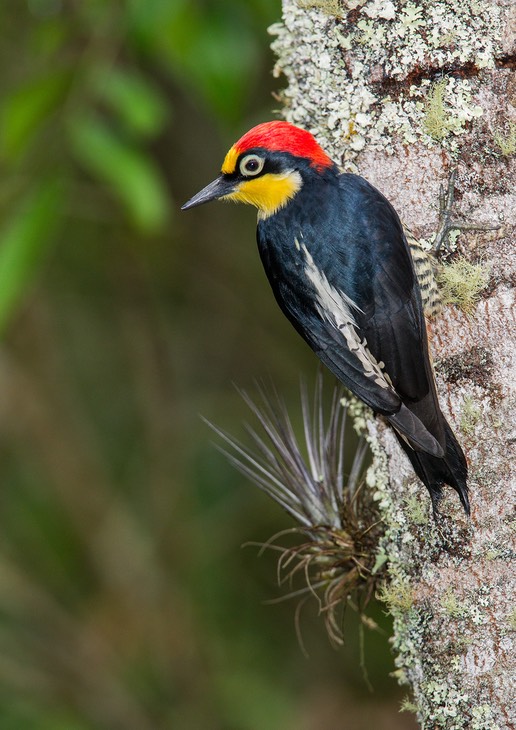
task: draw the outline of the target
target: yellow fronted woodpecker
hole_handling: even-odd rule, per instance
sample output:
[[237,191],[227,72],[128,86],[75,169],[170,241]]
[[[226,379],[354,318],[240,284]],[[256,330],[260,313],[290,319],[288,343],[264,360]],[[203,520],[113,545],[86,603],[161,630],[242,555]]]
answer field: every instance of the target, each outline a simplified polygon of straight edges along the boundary
[[405,231],[395,210],[380,192],[359,175],[342,173],[310,133],[286,122],[276,121],[258,125],[245,134],[227,153],[219,176],[184,205],[183,210],[217,199],[249,203],[258,208],[257,240],[260,256],[278,304],[289,320],[330,371],[354,394],[389,422],[416,472],[429,491],[435,511],[445,483],[456,489],[465,511],[469,514],[466,458],[440,408],[429,354],[421,293]]

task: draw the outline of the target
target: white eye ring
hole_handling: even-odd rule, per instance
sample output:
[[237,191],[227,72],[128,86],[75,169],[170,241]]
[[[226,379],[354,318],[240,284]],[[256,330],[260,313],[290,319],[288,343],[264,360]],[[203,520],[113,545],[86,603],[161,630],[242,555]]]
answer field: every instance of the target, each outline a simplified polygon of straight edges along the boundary
[[241,174],[245,176],[255,176],[259,174],[262,170],[264,166],[264,160],[259,156],[255,154],[249,154],[244,157],[241,161],[239,167]]

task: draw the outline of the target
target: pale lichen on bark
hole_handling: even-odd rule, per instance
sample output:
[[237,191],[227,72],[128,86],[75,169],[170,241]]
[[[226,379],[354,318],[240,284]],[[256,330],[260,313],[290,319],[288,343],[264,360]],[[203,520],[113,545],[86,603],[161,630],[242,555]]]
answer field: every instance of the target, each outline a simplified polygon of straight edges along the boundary
[[513,2],[498,0],[437,1],[381,0],[334,2],[283,0],[283,22],[273,27],[277,75],[284,74],[288,83],[281,96],[285,118],[312,131],[328,152],[348,170],[359,172],[381,189],[396,207],[403,220],[420,235],[429,237],[437,224],[439,189],[452,167],[457,167],[457,206],[461,219],[501,226],[497,232],[460,235],[456,250],[472,261],[486,261],[491,271],[489,284],[469,316],[449,306],[430,326],[429,331],[442,407],[464,447],[469,461],[472,519],[464,517],[455,494],[447,492],[442,506],[443,520],[437,527],[431,518],[429,500],[389,430],[378,421],[369,421],[368,429],[375,459],[367,484],[374,489],[386,528],[379,559],[387,562],[390,580],[382,594],[394,618],[393,644],[399,680],[410,684],[420,724],[425,728],[506,730],[515,726],[516,668],[515,598],[516,478],[514,463],[516,436],[515,258],[516,157],[504,154],[499,140],[509,138],[516,122],[516,8]]

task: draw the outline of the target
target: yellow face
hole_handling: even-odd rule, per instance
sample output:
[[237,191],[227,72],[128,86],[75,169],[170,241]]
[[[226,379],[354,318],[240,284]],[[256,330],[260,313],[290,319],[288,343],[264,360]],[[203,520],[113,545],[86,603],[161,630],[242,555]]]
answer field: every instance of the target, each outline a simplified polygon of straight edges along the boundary
[[228,195],[223,199],[251,204],[258,208],[260,218],[265,218],[273,214],[287,203],[301,187],[301,177],[297,171],[286,174],[266,174],[258,178],[244,181],[238,185],[234,192]]
[[[285,205],[298,191],[301,187],[302,183],[301,175],[295,170],[287,170],[280,173],[269,173],[261,174],[265,161],[261,156],[252,153],[243,157],[240,162],[238,172],[245,178],[235,186],[235,190],[223,197],[227,200],[251,204],[258,208],[260,218],[267,218]],[[240,154],[237,148],[232,147],[226,155],[221,170],[222,174],[232,174],[236,172],[236,166]]]

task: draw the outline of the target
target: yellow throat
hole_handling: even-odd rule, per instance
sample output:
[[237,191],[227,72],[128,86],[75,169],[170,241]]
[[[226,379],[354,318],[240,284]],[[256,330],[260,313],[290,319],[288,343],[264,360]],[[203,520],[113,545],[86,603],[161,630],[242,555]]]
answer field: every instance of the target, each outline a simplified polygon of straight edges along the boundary
[[296,171],[292,171],[281,174],[268,173],[255,179],[246,180],[239,184],[235,191],[225,197],[225,199],[254,205],[258,210],[260,219],[267,218],[285,205],[298,191],[301,187],[302,181],[300,174]]
[[[282,173],[268,173],[255,178],[250,178],[238,184],[235,190],[223,199],[254,205],[258,210],[259,218],[263,219],[268,217],[284,206],[298,192],[302,185],[301,175],[296,171],[286,171]],[[234,146],[228,152],[224,160],[221,170],[222,174],[233,174],[240,151]]]

